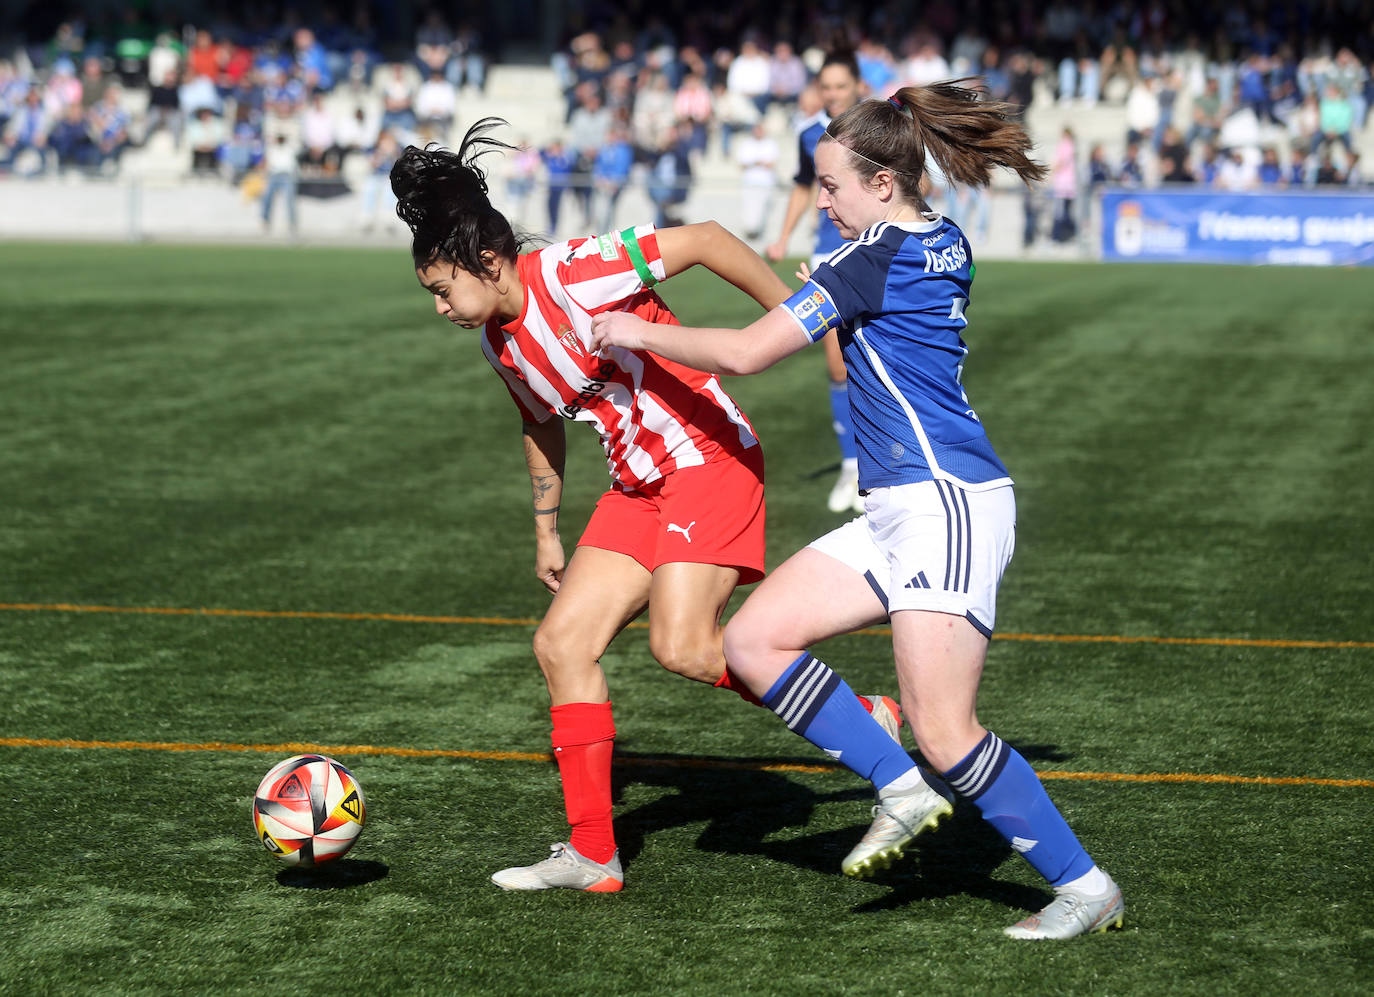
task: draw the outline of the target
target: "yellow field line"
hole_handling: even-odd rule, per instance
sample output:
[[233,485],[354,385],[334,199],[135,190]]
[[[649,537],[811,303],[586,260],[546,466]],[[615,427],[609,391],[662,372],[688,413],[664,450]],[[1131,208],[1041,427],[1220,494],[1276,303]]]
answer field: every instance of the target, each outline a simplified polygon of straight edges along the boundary
[[[545,753],[428,749],[354,744],[322,745],[299,742],[272,744],[245,744],[230,742],[161,742],[126,740],[116,741],[32,738],[0,738],[0,747],[31,748],[100,749],[187,752],[253,752],[281,755],[315,753],[337,756],[361,755],[424,758],[456,758],[491,761],[553,762],[553,755]],[[1374,779],[1244,776],[1227,774],[1076,772],[1038,770],[1041,779],[1105,782],[1243,784],[1353,788],[1374,788]],[[772,772],[823,773],[843,770],[839,764],[815,764],[755,761],[702,757],[617,756],[616,763],[621,765],[754,770]]]
[[[144,607],[70,604],[0,603],[0,611],[88,613],[246,618],[373,621],[451,625],[534,626],[540,621],[532,618],[426,615],[374,612],[286,611],[199,607]],[[1290,649],[1374,649],[1374,641],[1344,641],[1187,637],[1067,634],[998,633],[996,640],[1031,642],[1143,644],[1279,648]],[[878,627],[857,631],[866,634],[891,635],[890,627]],[[633,628],[646,628],[646,623],[634,622],[628,625]]]

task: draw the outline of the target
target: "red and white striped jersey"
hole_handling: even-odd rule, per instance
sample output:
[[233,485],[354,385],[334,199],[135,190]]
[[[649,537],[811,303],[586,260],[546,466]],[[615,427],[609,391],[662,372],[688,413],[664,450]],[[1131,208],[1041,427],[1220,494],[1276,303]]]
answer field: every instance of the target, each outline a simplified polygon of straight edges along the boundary
[[612,478],[623,490],[639,490],[677,469],[740,453],[758,443],[750,423],[716,377],[645,352],[607,346],[599,355],[589,352],[591,316],[606,310],[628,311],[652,322],[677,324],[676,318],[651,287],[666,276],[652,224],[621,232],[571,240],[519,256],[518,272],[525,289],[524,312],[505,326],[493,319],[482,334],[483,353],[502,378],[526,422],[540,423],[554,416],[591,424],[598,431]]

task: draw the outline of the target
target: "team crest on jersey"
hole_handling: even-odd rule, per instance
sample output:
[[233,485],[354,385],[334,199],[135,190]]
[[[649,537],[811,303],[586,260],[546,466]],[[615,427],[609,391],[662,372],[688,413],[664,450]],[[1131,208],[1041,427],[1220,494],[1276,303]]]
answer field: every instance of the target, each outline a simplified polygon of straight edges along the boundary
[[559,328],[557,334],[558,341],[571,353],[584,358],[588,355],[575,330],[563,323]]

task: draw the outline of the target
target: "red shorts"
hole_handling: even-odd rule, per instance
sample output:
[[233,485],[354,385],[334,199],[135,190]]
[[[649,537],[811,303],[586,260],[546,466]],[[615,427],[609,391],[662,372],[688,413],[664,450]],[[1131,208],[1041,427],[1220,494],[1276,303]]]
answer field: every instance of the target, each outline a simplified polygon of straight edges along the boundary
[[675,562],[703,563],[739,569],[741,585],[759,581],[764,575],[765,537],[764,466],[761,446],[753,446],[738,457],[726,456],[702,465],[678,469],[646,490],[631,492],[612,489],[602,496],[577,544],[627,554],[651,572],[663,564]]

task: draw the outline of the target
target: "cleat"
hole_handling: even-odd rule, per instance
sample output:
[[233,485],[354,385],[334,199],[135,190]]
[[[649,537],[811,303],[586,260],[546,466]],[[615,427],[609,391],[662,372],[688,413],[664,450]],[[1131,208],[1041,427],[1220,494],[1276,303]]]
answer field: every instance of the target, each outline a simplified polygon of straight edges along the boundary
[[863,497],[859,495],[858,475],[857,468],[850,470],[843,467],[829,495],[827,504],[830,512],[837,513],[849,511],[864,512]]
[[868,703],[869,712],[873,717],[894,740],[901,744],[900,730],[902,723],[902,717],[900,707],[897,702],[890,697],[883,695],[868,695],[857,697]]
[[932,786],[922,785],[910,791],[879,798],[879,803],[873,807],[873,823],[859,843],[842,861],[842,870],[845,875],[858,878],[868,877],[877,871],[886,868],[903,855],[905,849],[917,835],[926,830],[936,828],[939,821],[953,813],[953,805]]
[[1108,877],[1108,888],[1102,895],[1092,896],[1073,891],[1056,891],[1056,898],[1041,911],[1003,930],[1008,937],[1026,940],[1064,940],[1091,933],[1099,933],[1123,926],[1124,902],[1120,888]]
[[617,892],[623,889],[623,874],[618,850],[607,863],[597,863],[583,856],[568,843],[556,843],[550,846],[551,857],[529,866],[504,869],[491,876],[491,881],[504,890],[513,891],[529,891],[556,888],[566,888],[590,892]]

